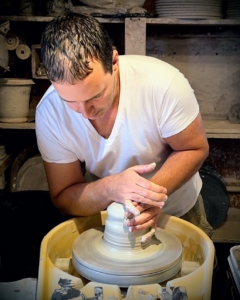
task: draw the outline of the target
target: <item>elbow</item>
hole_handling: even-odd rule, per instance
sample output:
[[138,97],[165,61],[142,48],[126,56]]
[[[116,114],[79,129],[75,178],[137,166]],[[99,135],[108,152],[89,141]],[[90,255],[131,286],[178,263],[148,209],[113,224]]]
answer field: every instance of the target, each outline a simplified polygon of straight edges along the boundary
[[62,206],[57,196],[56,197],[52,197],[51,199],[54,206],[61,214],[62,216],[66,217],[70,217],[69,213],[67,211],[64,207],[63,204]]
[[209,148],[205,148],[203,152],[203,161],[205,161],[209,155]]
[[209,145],[207,142],[204,146],[203,148],[202,146],[202,163],[204,163],[204,161],[208,158],[209,154]]
[[209,153],[210,151],[208,142],[207,142],[205,147],[204,154],[204,161],[209,155]]

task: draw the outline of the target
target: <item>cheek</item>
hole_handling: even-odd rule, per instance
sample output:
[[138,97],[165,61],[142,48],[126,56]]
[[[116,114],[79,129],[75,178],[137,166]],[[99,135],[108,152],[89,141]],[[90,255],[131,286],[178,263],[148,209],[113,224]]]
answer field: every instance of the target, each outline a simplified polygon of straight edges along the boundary
[[79,112],[79,107],[78,103],[67,103],[68,107],[74,111]]

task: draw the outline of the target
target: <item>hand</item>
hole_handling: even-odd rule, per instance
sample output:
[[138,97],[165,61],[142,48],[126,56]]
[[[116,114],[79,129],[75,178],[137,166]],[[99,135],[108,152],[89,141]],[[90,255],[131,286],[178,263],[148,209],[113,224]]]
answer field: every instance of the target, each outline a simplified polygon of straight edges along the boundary
[[129,230],[132,232],[148,228],[152,228],[149,232],[142,236],[142,240],[140,240],[144,243],[145,242],[155,234],[155,230],[157,227],[157,223],[159,218],[161,214],[161,208],[159,207],[155,207],[143,204],[139,204],[135,202],[132,202],[132,204],[135,208],[135,210],[139,212],[138,213],[137,215],[132,213],[133,212],[126,211],[125,215],[128,220],[126,221],[126,225],[129,226]]
[[[136,202],[145,204],[156,207],[162,207],[162,202],[167,200],[167,191],[165,187],[160,186],[141,176],[139,174],[149,173],[155,168],[156,164],[152,163],[147,165],[139,165],[129,168],[124,171],[120,173],[115,175],[109,176],[106,182],[106,189],[108,197],[109,198],[126,206],[126,201],[131,200]],[[130,202],[127,203],[134,209]],[[132,210],[128,208],[128,210]]]

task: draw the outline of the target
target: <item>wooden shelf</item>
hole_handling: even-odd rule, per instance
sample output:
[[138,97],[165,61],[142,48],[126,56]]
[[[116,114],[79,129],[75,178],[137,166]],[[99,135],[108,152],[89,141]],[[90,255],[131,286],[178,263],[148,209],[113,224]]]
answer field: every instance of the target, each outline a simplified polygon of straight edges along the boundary
[[[146,55],[146,27],[149,25],[189,25],[210,26],[208,25],[217,26],[240,26],[240,20],[226,19],[217,19],[195,20],[189,20],[165,18],[96,18],[102,23],[123,23],[125,26],[125,54],[139,54]],[[233,124],[226,120],[214,120],[204,119],[204,124],[208,138],[227,138],[240,139],[240,124]],[[18,21],[39,22],[50,22],[54,17],[46,16],[0,16],[0,20]],[[16,124],[0,123],[0,129],[35,129],[35,124],[31,122],[30,122]],[[35,64],[34,71],[38,65],[38,59]],[[34,74],[33,74],[33,78],[41,79]],[[32,60],[34,57],[34,52],[32,48]],[[42,79],[47,79],[45,76]]]
[[240,209],[238,208],[229,208],[228,213],[227,219],[219,228],[215,229],[212,238],[213,242],[226,243],[240,243],[240,229],[239,231],[240,225]]
[[[54,18],[55,17],[47,16],[17,16],[13,15],[15,16],[0,16],[0,21],[6,21],[25,22],[49,22],[53,20]],[[99,22],[104,23],[124,23],[124,18],[102,18],[98,17],[96,18]]]
[[20,16],[12,15],[10,16],[0,16],[0,21],[6,21],[29,22],[49,22],[54,19],[52,18],[54,17],[46,16]]
[[[207,135],[208,138],[236,138],[236,139],[240,138],[240,124],[233,124],[226,120],[203,120],[205,128]],[[27,122],[23,123],[0,123],[0,129],[35,129],[35,123],[33,122]]]
[[21,123],[0,123],[0,129],[35,129],[35,123],[33,122],[29,123],[31,122],[25,122]]
[[[215,19],[193,20],[182,19],[166,18],[152,18],[136,17],[136,19],[146,19],[146,24],[159,25],[188,25],[211,26],[240,26],[240,20],[238,19]],[[8,21],[29,22],[49,22],[54,19],[54,17],[48,16],[17,16],[14,15],[10,16],[0,16],[0,21]],[[106,18],[96,17],[101,23],[124,23],[127,18],[113,17]],[[130,18],[130,19],[134,19],[135,18]]]
[[235,124],[231,123],[227,120],[203,120],[204,125],[207,135],[208,138],[234,138],[239,139],[240,137],[240,124]]
[[195,20],[178,19],[166,18],[146,18],[146,22],[147,24],[160,25],[185,25],[214,26],[239,26],[240,24],[240,20],[238,19],[235,20],[231,19],[215,19]]

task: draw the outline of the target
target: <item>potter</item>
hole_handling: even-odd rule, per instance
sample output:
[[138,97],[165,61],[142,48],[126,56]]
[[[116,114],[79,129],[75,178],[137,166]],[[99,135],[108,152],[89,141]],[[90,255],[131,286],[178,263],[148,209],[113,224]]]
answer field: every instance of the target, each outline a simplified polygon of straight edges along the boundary
[[[128,207],[126,215],[129,219],[126,223],[132,233],[147,229],[153,234],[162,213],[183,217],[199,207],[204,209],[198,213],[204,217],[196,221],[203,230],[211,228],[205,217],[204,206],[199,204],[202,200],[200,193],[202,182],[198,171],[208,154],[208,144],[197,100],[188,81],[178,69],[156,58],[138,55],[119,55],[117,49],[113,47],[112,41],[100,23],[93,17],[70,12],[55,18],[46,27],[41,38],[41,58],[51,85],[43,96],[36,109],[36,133],[39,150],[43,159],[52,201],[55,206],[66,216],[83,216],[92,215],[104,210],[114,201]],[[96,180],[87,182],[86,178],[90,173]],[[148,240],[149,236],[142,239]]]

